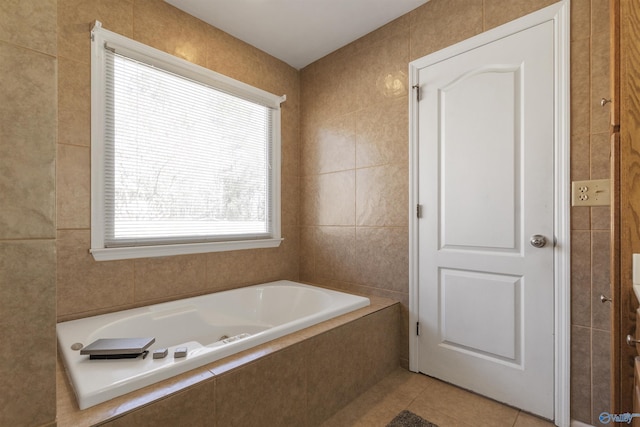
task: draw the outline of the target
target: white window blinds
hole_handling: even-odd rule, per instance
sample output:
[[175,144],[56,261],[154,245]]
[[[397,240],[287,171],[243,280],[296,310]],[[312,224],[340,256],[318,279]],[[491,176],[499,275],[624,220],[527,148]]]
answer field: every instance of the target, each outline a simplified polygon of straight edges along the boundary
[[104,144],[104,247],[112,247],[269,238],[273,230],[271,181],[272,109],[106,49],[105,53]]
[[276,247],[281,244],[280,195],[280,106],[287,96],[277,96],[109,31],[96,20],[91,34],[91,254],[98,261]]

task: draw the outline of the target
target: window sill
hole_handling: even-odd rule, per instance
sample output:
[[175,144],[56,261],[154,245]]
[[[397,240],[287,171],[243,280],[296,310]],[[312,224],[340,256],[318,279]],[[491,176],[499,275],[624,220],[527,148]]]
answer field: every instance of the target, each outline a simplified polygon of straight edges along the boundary
[[250,240],[244,241],[217,242],[165,245],[148,246],[113,248],[91,248],[90,252],[96,261],[107,261],[129,259],[157,257],[227,251],[277,247],[282,243],[283,238],[275,238],[273,239]]

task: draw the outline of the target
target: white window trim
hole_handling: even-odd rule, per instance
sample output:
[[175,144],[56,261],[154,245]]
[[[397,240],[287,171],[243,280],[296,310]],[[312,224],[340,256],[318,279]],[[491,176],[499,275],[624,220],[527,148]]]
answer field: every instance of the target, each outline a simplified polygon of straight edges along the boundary
[[[91,54],[91,245],[90,252],[96,261],[102,261],[191,254],[260,248],[278,247],[282,241],[281,234],[281,207],[280,192],[281,149],[280,104],[286,100],[286,96],[277,96],[143,44],[104,29],[99,21],[96,21],[91,32],[92,45]],[[272,108],[273,131],[272,152],[272,168],[271,181],[273,212],[273,229],[272,238],[251,240],[219,241],[214,242],[106,248],[104,242],[104,226],[105,222],[104,203],[104,97],[103,78],[106,65],[104,51],[105,43],[127,56],[192,79],[250,101]]]

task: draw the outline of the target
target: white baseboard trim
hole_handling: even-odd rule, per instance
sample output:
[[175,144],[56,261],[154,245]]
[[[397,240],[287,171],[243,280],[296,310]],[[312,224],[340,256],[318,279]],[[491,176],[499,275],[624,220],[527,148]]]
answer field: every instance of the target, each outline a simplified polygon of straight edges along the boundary
[[570,426],[573,427],[593,427],[592,425],[588,424],[572,419],[570,423]]

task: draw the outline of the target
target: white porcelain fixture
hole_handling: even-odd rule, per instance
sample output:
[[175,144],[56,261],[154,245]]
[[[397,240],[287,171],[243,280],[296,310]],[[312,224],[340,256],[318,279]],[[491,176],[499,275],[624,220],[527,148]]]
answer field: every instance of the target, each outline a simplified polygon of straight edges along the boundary
[[632,263],[632,276],[633,290],[639,302],[640,300],[640,254],[633,254]]
[[[370,299],[344,293],[288,281],[278,281],[243,288],[60,323],[56,326],[58,342],[68,374],[76,394],[80,409],[86,408],[285,335],[369,305]],[[80,355],[79,343],[85,346],[100,338],[131,338],[135,337],[154,337],[156,342],[148,348],[150,354],[145,358],[106,360],[90,360],[88,356]],[[154,350],[168,348],[168,355],[161,359],[153,359]],[[187,357],[174,358],[174,351],[181,347],[187,347]]]

